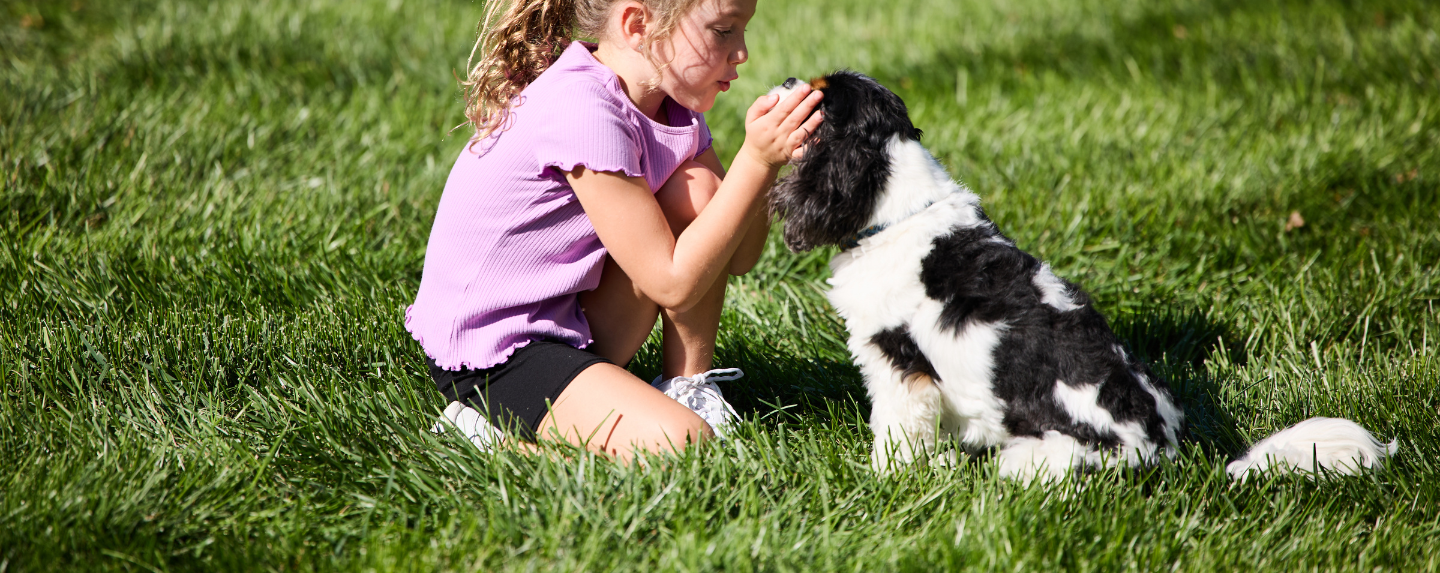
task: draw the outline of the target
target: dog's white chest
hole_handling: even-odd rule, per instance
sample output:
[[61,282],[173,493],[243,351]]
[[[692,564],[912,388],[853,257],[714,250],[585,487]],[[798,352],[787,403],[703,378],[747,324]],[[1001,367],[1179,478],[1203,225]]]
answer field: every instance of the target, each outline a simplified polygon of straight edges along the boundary
[[847,328],[853,335],[868,335],[880,330],[908,322],[924,299],[925,292],[920,280],[921,261],[912,250],[906,250],[904,245],[889,243],[870,250],[860,247],[837,256],[832,262],[832,277],[828,282],[833,288],[826,294],[832,305],[846,322]]
[[877,331],[912,322],[918,310],[926,300],[926,291],[921,279],[923,259],[930,252],[934,240],[955,228],[982,224],[977,208],[978,198],[967,192],[950,194],[932,206],[875,236],[862,241],[859,246],[839,254],[831,261],[832,278],[828,281],[832,288],[827,295],[832,305],[844,319],[852,336],[868,336]]
[[[973,195],[963,194],[942,202],[833,258],[828,300],[845,321],[849,334],[848,347],[865,376],[874,407],[891,412],[871,422],[886,426],[888,419],[929,419],[919,426],[934,423],[936,415],[947,431],[969,446],[982,447],[999,443],[1007,436],[1002,424],[1004,404],[994,396],[992,386],[993,350],[1005,326],[998,324],[968,324],[957,331],[939,326],[942,302],[929,298],[923,279],[923,264],[936,239],[956,229],[985,224],[977,212]],[[877,334],[902,328],[939,374],[934,394],[907,386],[902,373],[875,343]],[[904,431],[912,437],[926,430],[918,426]]]

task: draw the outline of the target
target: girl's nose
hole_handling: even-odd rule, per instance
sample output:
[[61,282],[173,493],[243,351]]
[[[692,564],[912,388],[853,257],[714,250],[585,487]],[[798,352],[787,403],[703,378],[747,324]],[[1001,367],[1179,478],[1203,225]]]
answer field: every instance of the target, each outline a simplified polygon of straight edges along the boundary
[[748,59],[748,48],[742,39],[742,44],[738,50],[732,54],[732,64],[739,65],[745,63]]

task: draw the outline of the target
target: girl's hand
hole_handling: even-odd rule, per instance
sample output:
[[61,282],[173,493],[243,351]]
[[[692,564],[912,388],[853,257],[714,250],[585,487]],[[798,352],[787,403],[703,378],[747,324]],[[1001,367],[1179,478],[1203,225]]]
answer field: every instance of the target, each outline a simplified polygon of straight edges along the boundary
[[824,112],[811,113],[822,99],[823,93],[804,85],[782,101],[778,95],[760,96],[747,112],[746,121],[746,139],[740,151],[740,155],[747,155],[765,166],[776,169],[798,157],[797,151],[821,123]]

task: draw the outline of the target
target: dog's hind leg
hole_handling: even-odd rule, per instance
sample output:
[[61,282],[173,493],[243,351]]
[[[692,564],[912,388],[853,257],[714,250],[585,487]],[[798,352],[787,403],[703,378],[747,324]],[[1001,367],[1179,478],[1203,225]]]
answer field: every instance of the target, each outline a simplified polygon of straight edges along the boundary
[[[899,371],[892,371],[889,376],[879,380],[869,377],[872,411],[870,423],[875,435],[875,443],[872,455],[872,467],[879,472],[885,472],[930,456],[935,450],[942,414],[942,396],[934,381],[923,375],[902,376]],[[950,451],[945,455],[953,457],[956,452]]]

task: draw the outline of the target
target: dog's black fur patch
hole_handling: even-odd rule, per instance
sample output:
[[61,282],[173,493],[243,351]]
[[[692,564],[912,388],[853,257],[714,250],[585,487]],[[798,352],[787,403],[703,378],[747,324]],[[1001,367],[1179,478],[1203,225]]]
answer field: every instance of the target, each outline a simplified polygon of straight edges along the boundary
[[805,155],[794,164],[794,170],[771,191],[771,213],[787,219],[784,235],[787,246],[794,251],[805,251],[821,245],[836,244],[862,230],[891,174],[886,145],[894,135],[918,142],[922,134],[909,119],[907,109],[900,98],[869,78],[851,71],[840,71],[825,77],[824,98],[819,107],[825,118],[808,141]]
[[1114,349],[1122,347],[1103,316],[1095,310],[1088,295],[1074,284],[1062,280],[1073,303],[1082,307],[1065,313],[1043,302],[1043,294],[1033,283],[1042,263],[1006,241],[993,224],[959,229],[934,241],[932,249],[923,259],[921,279],[928,297],[943,303],[941,327],[957,332],[971,322],[1003,322],[1007,326],[994,353],[993,392],[1008,405],[1004,422],[1012,435],[1040,437],[1046,430],[1057,430],[1087,444],[1119,445],[1115,434],[1095,432],[1087,425],[1077,424],[1054,398],[1054,386],[1059,380],[1071,387],[1100,384],[1099,403],[1118,423],[1139,420],[1152,441],[1165,443],[1164,426],[1153,397],[1139,384],[1135,374],[1146,374],[1158,390],[1167,386]]
[[924,374],[937,383],[941,381],[939,376],[928,359],[921,351],[911,336],[907,326],[902,325],[876,333],[871,338],[871,343],[881,350],[897,371],[902,371],[902,379],[907,379],[916,374]]

